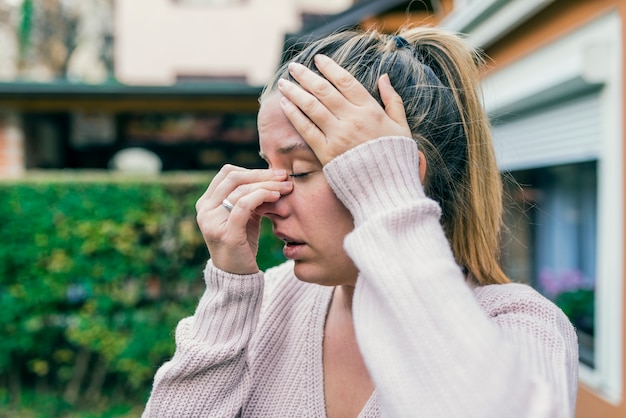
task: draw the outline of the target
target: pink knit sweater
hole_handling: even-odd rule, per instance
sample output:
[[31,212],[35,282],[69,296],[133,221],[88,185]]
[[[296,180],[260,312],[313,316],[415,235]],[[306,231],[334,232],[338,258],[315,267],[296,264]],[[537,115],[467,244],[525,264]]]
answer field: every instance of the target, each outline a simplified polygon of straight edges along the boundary
[[[469,287],[454,259],[439,222],[440,207],[425,196],[419,180],[417,147],[411,139],[386,137],[363,144],[333,160],[324,169],[329,184],[354,217],[355,227],[343,244],[360,271],[354,295],[353,312],[357,341],[376,389],[359,416],[364,417],[527,417],[573,417],[577,384],[578,356],[576,335],[570,322],[556,306],[526,285],[514,284]],[[325,319],[333,288],[300,282],[294,275],[291,261],[264,272],[241,277],[218,270],[209,260],[205,273],[206,289],[193,316],[182,320],[176,328],[176,351],[172,359],[159,368],[143,417],[325,417],[322,352]]]

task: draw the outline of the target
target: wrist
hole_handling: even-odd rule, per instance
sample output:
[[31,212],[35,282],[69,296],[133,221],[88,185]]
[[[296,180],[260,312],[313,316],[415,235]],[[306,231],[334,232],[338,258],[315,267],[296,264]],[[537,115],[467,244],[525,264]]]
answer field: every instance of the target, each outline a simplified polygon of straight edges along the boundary
[[413,139],[402,137],[384,137],[364,143],[348,151],[329,162],[323,169],[329,184],[337,196],[351,213],[356,227],[367,218],[378,213],[412,205],[415,201],[426,198],[419,176],[419,156],[417,145]]

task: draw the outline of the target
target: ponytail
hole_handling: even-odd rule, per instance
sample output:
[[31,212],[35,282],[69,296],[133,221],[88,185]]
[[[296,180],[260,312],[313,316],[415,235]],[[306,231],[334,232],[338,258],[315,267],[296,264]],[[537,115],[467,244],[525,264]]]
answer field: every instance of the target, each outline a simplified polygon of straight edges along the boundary
[[[489,122],[482,105],[480,94],[480,82],[479,65],[483,64],[482,57],[476,52],[469,49],[459,37],[434,28],[422,27],[407,30],[401,34],[414,48],[416,58],[432,69],[441,82],[451,93],[460,118],[465,145],[466,153],[465,173],[459,178],[452,179],[456,196],[449,206],[449,213],[444,221],[444,226],[457,260],[478,284],[505,283],[509,281],[499,265],[500,234],[502,222],[502,184],[494,153]],[[442,167],[432,166],[427,154],[426,157],[431,173],[437,170],[451,171]],[[443,164],[456,160],[442,155]]]

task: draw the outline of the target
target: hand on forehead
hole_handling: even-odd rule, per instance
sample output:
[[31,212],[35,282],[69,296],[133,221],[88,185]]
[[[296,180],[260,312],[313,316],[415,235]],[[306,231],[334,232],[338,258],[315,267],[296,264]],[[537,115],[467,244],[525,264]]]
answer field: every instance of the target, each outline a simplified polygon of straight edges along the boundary
[[385,107],[384,109],[360,82],[348,72],[328,57],[319,54],[315,59],[315,63],[322,75],[315,74],[313,71],[298,63],[290,63],[289,68],[290,73],[299,85],[284,79],[278,80],[278,90],[283,96],[280,100],[285,115],[296,130],[313,150],[322,164],[325,164],[340,154],[364,142],[384,136],[399,136],[412,137],[407,123],[402,100],[392,87],[387,75],[383,75],[378,82],[380,94]]

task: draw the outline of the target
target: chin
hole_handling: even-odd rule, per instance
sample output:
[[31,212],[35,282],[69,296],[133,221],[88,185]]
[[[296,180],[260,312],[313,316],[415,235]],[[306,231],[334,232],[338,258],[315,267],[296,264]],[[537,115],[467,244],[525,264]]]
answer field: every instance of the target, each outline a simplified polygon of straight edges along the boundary
[[350,285],[354,286],[356,282],[356,270],[352,265],[353,269],[339,268],[323,268],[318,265],[315,265],[300,261],[295,261],[294,268],[294,273],[297,279],[304,282],[327,286]]
[[295,261],[294,266],[294,274],[298,280],[305,282],[323,285],[335,285],[329,282],[329,279],[325,273],[318,267],[312,265],[308,263],[300,261]]

